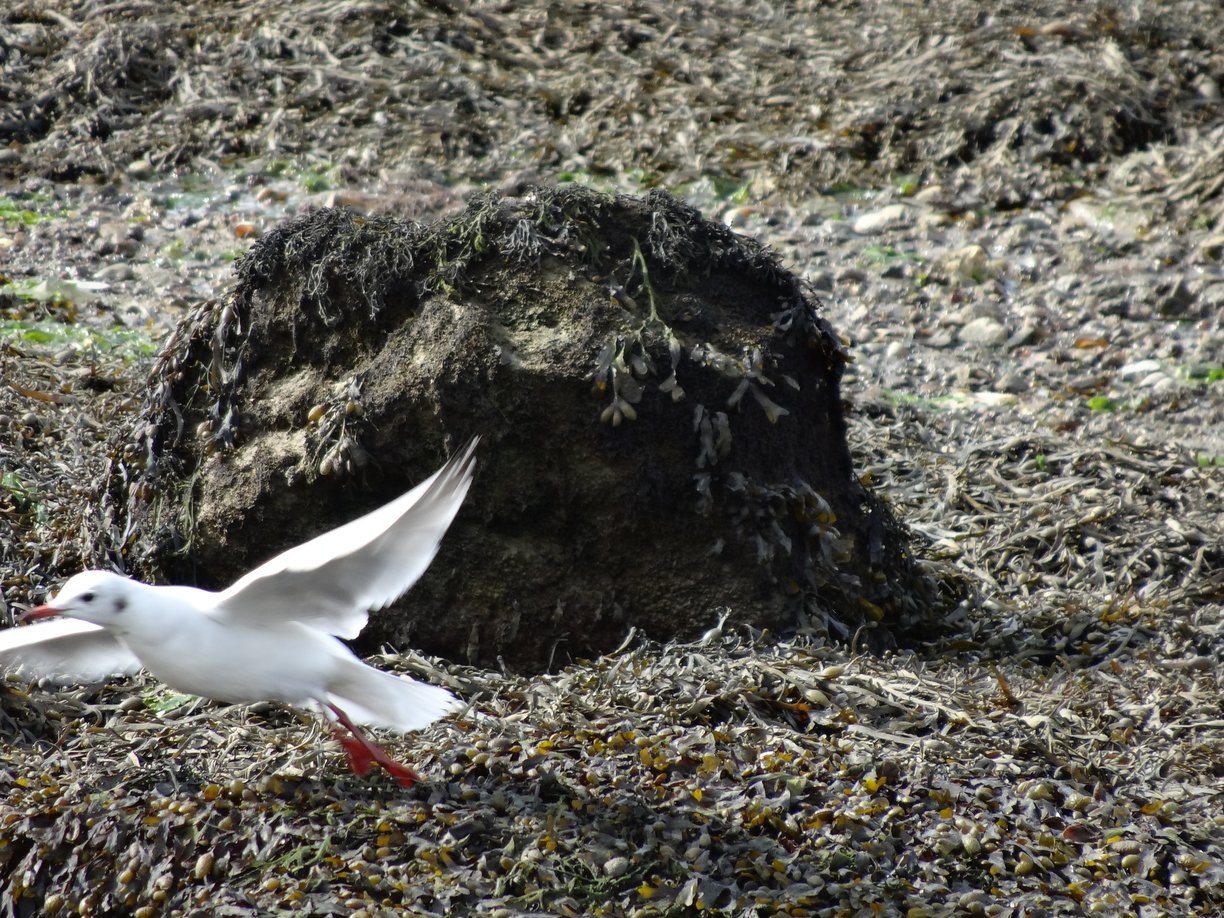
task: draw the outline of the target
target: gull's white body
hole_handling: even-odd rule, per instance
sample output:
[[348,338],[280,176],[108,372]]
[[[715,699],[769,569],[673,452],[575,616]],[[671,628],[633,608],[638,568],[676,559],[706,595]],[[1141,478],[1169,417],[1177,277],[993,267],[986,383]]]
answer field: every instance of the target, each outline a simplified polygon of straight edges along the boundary
[[[236,704],[272,700],[303,707],[331,702],[359,723],[405,731],[423,728],[448,713],[455,705],[455,698],[444,689],[386,673],[362,663],[336,637],[296,621],[261,623],[215,613],[216,594],[187,587],[156,587],[113,576],[130,601],[119,622],[104,629],[146,670],[176,690]],[[130,614],[142,608],[155,610],[152,615]]]
[[[328,687],[335,679],[338,667],[353,656],[336,638],[292,621],[263,626],[225,621],[210,613],[208,592],[183,589],[168,595],[166,591],[137,584],[158,593],[148,599],[157,606],[157,630],[151,634],[145,629],[109,629],[128,647],[150,673],[180,691],[235,703],[274,700],[296,705],[306,704],[316,697],[320,686]],[[217,674],[226,674],[222,683]]]
[[145,669],[176,690],[229,702],[279,701],[294,705],[320,707],[327,716],[404,731],[422,728],[457,707],[456,699],[447,690],[374,669],[358,660],[337,637],[354,638],[365,625],[368,611],[392,603],[418,579],[432,560],[471,483],[475,439],[439,471],[405,495],[360,518],[279,555],[219,593],[189,587],[148,585],[104,571],[88,571],[71,578],[51,602],[30,612],[32,617],[58,615],[66,617],[0,632],[0,671],[61,682],[92,681]]

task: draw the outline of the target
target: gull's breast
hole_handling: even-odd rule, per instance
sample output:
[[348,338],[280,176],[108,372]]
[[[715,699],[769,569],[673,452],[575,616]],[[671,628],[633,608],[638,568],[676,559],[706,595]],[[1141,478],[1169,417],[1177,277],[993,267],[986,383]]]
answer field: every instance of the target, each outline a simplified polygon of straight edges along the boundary
[[197,622],[166,635],[165,639],[143,646],[129,634],[126,641],[151,674],[176,690],[225,702],[242,703],[271,700],[300,705],[324,696],[323,688],[331,677],[336,661],[333,638],[297,623],[281,623],[265,627],[245,627],[201,617]]

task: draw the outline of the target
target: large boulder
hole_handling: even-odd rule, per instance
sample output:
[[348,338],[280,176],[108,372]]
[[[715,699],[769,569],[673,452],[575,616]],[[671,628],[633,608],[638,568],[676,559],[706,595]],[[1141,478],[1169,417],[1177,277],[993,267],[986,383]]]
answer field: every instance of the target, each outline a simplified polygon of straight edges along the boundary
[[220,587],[270,555],[375,507],[423,478],[472,434],[481,434],[477,480],[430,571],[401,602],[373,616],[365,640],[405,643],[461,660],[535,668],[615,647],[632,627],[658,639],[693,636],[729,610],[733,621],[778,629],[806,626],[845,638],[865,625],[883,637],[930,614],[930,586],[916,571],[899,527],[852,471],[838,386],[847,353],[802,283],[763,248],[660,192],[641,199],[568,188],[533,191],[518,199],[479,196],[459,217],[431,226],[328,209],[288,221],[259,241],[239,265],[237,284],[220,300],[202,304],[184,321],[159,358],[144,411],[115,454],[112,511],[127,565],[141,576]]

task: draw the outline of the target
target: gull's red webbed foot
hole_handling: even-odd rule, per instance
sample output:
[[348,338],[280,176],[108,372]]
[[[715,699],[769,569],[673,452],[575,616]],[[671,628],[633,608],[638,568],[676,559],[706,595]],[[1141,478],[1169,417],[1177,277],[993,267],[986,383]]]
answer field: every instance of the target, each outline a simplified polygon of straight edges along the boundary
[[333,731],[347,754],[350,766],[355,774],[364,775],[370,770],[372,763],[377,763],[396,779],[403,787],[411,787],[421,778],[412,768],[395,760],[379,746],[370,741],[342,710],[332,703],[328,705],[340,723],[350,733],[346,736],[339,726],[333,725]]

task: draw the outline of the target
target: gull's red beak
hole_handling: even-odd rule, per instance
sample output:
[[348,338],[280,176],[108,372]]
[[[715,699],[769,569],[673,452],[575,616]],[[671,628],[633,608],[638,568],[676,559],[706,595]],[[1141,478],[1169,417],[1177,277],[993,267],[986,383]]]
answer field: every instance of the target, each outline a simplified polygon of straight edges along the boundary
[[45,604],[34,607],[17,618],[17,624],[22,624],[29,621],[56,616],[60,614],[60,610]]

